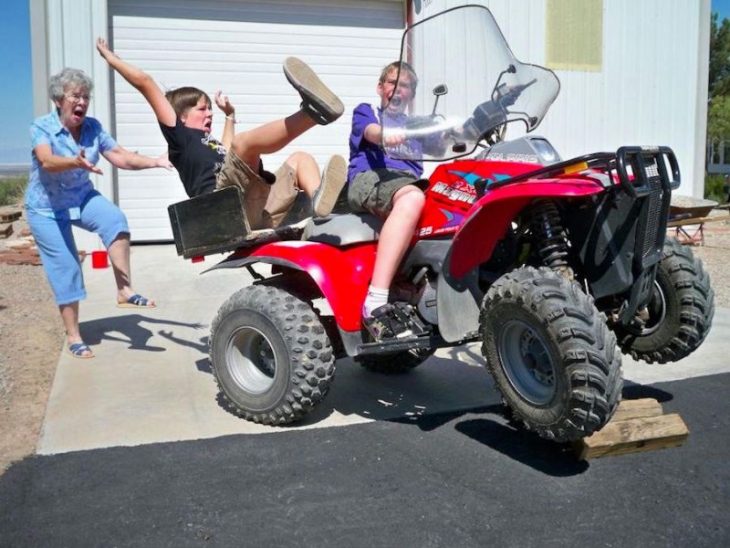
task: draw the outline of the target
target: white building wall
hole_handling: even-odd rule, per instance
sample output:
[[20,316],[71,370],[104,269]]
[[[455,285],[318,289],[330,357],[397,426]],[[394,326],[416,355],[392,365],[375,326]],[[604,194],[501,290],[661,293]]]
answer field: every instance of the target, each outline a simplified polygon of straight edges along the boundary
[[[603,0],[603,54],[601,70],[597,72],[555,70],[561,82],[561,92],[542,123],[534,132],[548,138],[565,159],[593,152],[614,150],[623,145],[669,145],[678,157],[682,176],[681,194],[702,197],[704,187],[707,80],[709,42],[710,0]],[[491,10],[514,54],[520,61],[546,65],[546,0],[477,0],[471,3],[485,5]],[[465,2],[455,0],[420,0],[420,14],[414,14],[414,21]]]
[[[613,150],[624,144],[661,144],[671,146],[677,154],[682,172],[681,194],[702,196],[704,182],[704,143],[706,128],[707,69],[709,45],[710,0],[603,0],[603,59],[601,72],[556,71],[562,83],[561,93],[537,132],[549,138],[564,158],[597,151]],[[67,66],[74,66],[89,72],[96,86],[90,112],[108,128],[112,127],[111,93],[106,63],[96,54],[93,44],[97,36],[108,37],[109,14],[107,2],[102,0],[30,0],[33,34],[34,111],[39,116],[51,108],[45,88],[48,76]],[[490,8],[515,54],[521,61],[545,64],[545,18],[546,0],[471,0]],[[411,0],[410,5],[420,7],[421,16],[431,15],[445,8],[463,4],[461,0]],[[111,166],[106,166],[104,176],[96,176],[95,184],[108,198],[117,199]],[[79,234],[79,247],[92,249],[98,241]]]

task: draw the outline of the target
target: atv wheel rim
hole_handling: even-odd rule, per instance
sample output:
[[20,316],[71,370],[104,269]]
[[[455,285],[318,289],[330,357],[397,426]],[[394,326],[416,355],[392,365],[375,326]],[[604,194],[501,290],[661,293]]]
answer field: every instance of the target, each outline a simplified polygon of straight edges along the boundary
[[276,361],[272,345],[263,333],[251,327],[238,328],[231,334],[226,349],[226,364],[232,378],[242,389],[250,393],[259,394],[266,392],[273,384],[276,371]]
[[664,322],[666,315],[666,301],[665,296],[658,282],[655,279],[652,296],[647,306],[648,312],[648,319],[642,328],[641,333],[642,336],[653,334]]
[[499,341],[499,355],[502,367],[512,387],[522,398],[535,405],[545,405],[549,403],[555,394],[555,367],[547,346],[540,334],[526,323],[518,320],[513,320],[506,323],[500,332]]

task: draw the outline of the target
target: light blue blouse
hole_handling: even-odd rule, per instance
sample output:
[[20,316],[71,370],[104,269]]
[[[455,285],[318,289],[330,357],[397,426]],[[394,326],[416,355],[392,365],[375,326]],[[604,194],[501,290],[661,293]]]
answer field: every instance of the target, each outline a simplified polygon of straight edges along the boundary
[[[56,173],[50,173],[42,169],[36,156],[32,153],[32,161],[28,185],[25,196],[25,206],[49,217],[76,217],[75,213],[93,188],[88,171],[80,168]],[[76,157],[83,147],[87,161],[95,165],[99,160],[101,153],[114,149],[118,146],[116,142],[102,127],[99,121],[88,116],[82,124],[80,139],[78,143],[61,123],[57,112],[53,111],[47,115],[38,118],[32,123],[30,132],[32,149],[43,144],[49,145],[54,155],[69,157]]]

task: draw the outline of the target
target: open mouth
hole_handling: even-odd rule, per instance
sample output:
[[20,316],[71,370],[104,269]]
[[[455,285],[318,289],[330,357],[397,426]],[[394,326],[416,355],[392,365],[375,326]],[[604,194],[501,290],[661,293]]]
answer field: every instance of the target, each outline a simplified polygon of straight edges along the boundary
[[86,113],[86,109],[82,107],[75,107],[72,111],[73,116],[77,118],[82,119],[84,118]]

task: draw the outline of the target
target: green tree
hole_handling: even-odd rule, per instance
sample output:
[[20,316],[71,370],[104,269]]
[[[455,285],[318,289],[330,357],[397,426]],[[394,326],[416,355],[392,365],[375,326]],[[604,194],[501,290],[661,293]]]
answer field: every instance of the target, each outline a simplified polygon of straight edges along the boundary
[[730,96],[726,95],[719,95],[711,98],[708,111],[708,126],[707,131],[709,140],[714,143],[730,137]]
[[[707,151],[706,166],[723,161],[726,163],[730,162],[730,158],[723,157],[721,153],[727,150],[725,144],[730,138],[730,20],[724,19],[718,24],[718,13],[713,13],[711,18],[709,64],[708,114],[707,133]],[[705,186],[705,196],[724,201],[716,197],[727,194],[727,190],[723,188],[724,180],[721,175],[709,175],[706,171]]]
[[709,91],[710,99],[723,95],[730,95],[730,20],[724,19],[718,26],[718,13],[712,13],[711,25],[709,61]]

